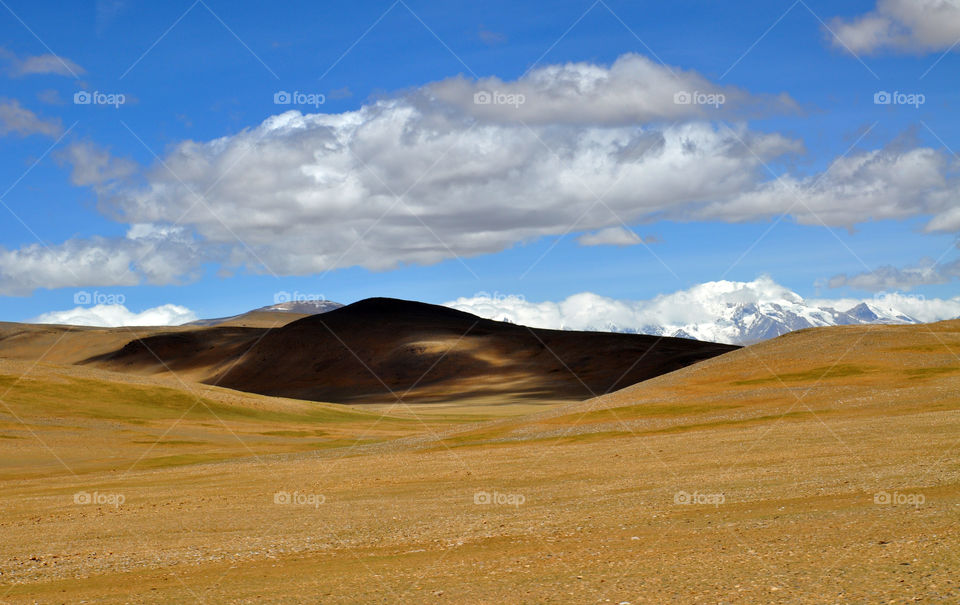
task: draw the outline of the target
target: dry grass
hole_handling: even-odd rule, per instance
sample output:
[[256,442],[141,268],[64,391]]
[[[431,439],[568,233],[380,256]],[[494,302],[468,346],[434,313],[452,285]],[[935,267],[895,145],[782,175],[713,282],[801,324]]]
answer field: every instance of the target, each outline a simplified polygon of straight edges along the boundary
[[[215,404],[257,409],[258,417],[234,409],[227,425],[260,431],[257,439],[321,441],[389,425],[377,444],[354,448],[345,442],[306,452],[211,461],[233,437],[214,417],[190,417],[186,434],[174,428],[164,439],[165,455],[178,457],[174,467],[159,459],[156,468],[45,473],[51,454],[38,449],[9,466],[0,499],[5,514],[0,522],[0,602],[430,602],[793,603],[958,602],[960,558],[960,372],[960,326],[956,322],[916,328],[843,328],[801,332],[712,360],[594,400],[511,417],[509,408],[488,405],[475,425],[454,405],[415,418],[416,408],[399,410],[375,426],[377,415],[319,404],[241,396],[221,389],[202,391]],[[50,368],[35,389],[25,387],[14,404],[40,436],[52,439],[83,421],[102,423],[105,444],[127,430],[166,430],[184,403],[146,383],[125,385],[145,389],[118,409],[143,401],[144,409],[110,418],[74,416],[55,406],[57,388],[80,390],[71,373]],[[85,457],[94,431],[53,448],[69,465]],[[0,448],[32,442],[24,427],[8,418]],[[121,506],[74,504],[77,492],[124,496]],[[277,492],[324,496],[315,506],[275,503]],[[115,452],[126,460],[145,447],[132,432]],[[475,504],[478,492],[515,496],[512,504]],[[707,502],[683,504],[686,493]]]

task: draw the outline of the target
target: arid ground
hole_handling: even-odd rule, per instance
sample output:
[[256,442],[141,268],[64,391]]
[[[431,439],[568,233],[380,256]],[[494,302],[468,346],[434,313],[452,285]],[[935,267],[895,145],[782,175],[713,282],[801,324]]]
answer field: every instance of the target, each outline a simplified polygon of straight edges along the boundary
[[[76,363],[64,349],[49,357],[0,358],[0,602],[355,603],[857,603],[960,603],[960,321],[918,326],[859,326],[806,330],[721,355],[611,393],[576,402],[531,398],[460,402],[455,391],[433,404],[392,401],[353,407],[249,394],[193,382],[171,373],[128,374]],[[123,346],[92,335],[86,342],[87,357]]]

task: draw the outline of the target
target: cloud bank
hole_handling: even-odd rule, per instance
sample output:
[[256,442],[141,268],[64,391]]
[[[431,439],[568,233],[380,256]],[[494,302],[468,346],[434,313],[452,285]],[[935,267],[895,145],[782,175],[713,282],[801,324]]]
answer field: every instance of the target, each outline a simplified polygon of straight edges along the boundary
[[198,319],[195,313],[186,307],[171,304],[167,304],[145,310],[139,313],[130,311],[126,306],[118,304],[111,305],[98,305],[90,307],[77,307],[71,310],[55,311],[45,313],[29,321],[33,323],[50,324],[61,324],[87,326],[106,327],[139,326],[172,326],[184,324]]
[[182,283],[194,276],[199,269],[199,256],[197,243],[181,228],[138,224],[132,225],[124,238],[110,238],[72,239],[55,246],[32,244],[11,251],[0,245],[0,295],[27,295],[39,288],[54,289],[68,287],[127,286],[137,285],[145,280],[153,284],[165,285]]
[[680,332],[700,339],[734,343],[741,342],[744,334],[743,320],[762,312],[777,314],[788,312],[808,320],[811,325],[833,325],[834,317],[828,310],[846,311],[865,301],[872,308],[891,316],[906,315],[919,321],[928,322],[960,317],[960,297],[949,299],[929,299],[897,293],[885,294],[863,299],[807,299],[765,276],[750,282],[717,281],[700,284],[688,289],[661,295],[649,300],[629,300],[615,299],[588,292],[578,293],[559,301],[531,302],[520,296],[493,296],[484,293],[447,302],[445,306],[472,313],[485,318],[548,329],[630,331],[670,335]]
[[846,49],[854,53],[870,54],[883,50],[899,52],[924,53],[942,51],[952,48],[960,39],[960,3],[955,0],[879,0],[874,11],[850,19],[836,18],[829,24],[833,44],[837,47]]
[[[539,67],[517,80],[449,78],[339,114],[285,112],[239,133],[209,141],[185,141],[173,146],[160,163],[142,171],[88,143],[75,144],[60,157],[72,165],[72,182],[95,189],[103,213],[130,226],[127,237],[76,239],[48,248],[0,249],[0,294],[23,293],[42,287],[177,283],[197,274],[201,263],[216,263],[227,269],[301,276],[355,265],[377,271],[492,253],[545,236],[582,232],[581,244],[636,244],[618,226],[656,219],[740,222],[788,213],[801,223],[850,227],[862,221],[930,215],[929,230],[960,230],[960,213],[953,203],[960,189],[944,154],[929,148],[872,150],[837,159],[824,174],[771,178],[767,168],[804,151],[802,142],[777,133],[758,132],[741,122],[718,122],[719,117],[796,110],[788,97],[759,95],[713,84],[694,72],[675,70],[630,53],[609,66],[579,63]],[[700,104],[695,93],[724,95],[722,106]],[[150,233],[149,239],[131,237],[133,232]],[[106,258],[105,270],[93,270]]]
[[850,287],[862,290],[877,292],[881,291],[902,290],[908,291],[921,286],[947,283],[960,277],[960,260],[937,264],[931,259],[925,259],[916,265],[902,268],[887,266],[881,267],[873,271],[850,275],[840,274],[828,279],[827,286],[831,288]]

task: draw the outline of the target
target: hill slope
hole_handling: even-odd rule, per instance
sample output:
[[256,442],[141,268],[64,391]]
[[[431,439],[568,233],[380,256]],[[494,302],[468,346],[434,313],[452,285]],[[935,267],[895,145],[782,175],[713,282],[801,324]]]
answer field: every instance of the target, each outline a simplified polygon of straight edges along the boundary
[[197,320],[185,325],[210,327],[215,326],[244,327],[257,327],[272,328],[281,326],[306,316],[324,313],[342,307],[341,303],[323,300],[312,300],[302,301],[298,300],[280,303],[255,309],[251,311],[235,316]]
[[838,326],[797,331],[589,400],[519,419],[477,428],[473,434],[458,435],[453,441],[458,444],[537,439],[560,435],[570,439],[609,434],[635,436],[801,420],[819,421],[823,418],[877,418],[885,415],[960,410],[960,319],[932,324],[893,326],[886,325]]
[[200,381],[249,392],[304,399],[348,403],[393,403],[398,395],[408,402],[435,402],[470,399],[478,400],[585,399],[736,349],[732,346],[642,335],[542,330],[487,320],[447,307],[376,297],[322,314],[310,316],[275,329],[219,327],[157,335],[131,342],[117,351],[86,360],[101,368],[127,372],[154,373],[171,369]]
[[[427,426],[416,417],[380,419],[366,410],[275,400],[201,386],[202,406],[167,390],[76,382],[72,375],[57,377],[23,362],[0,373],[8,413],[0,430],[1,509],[0,589],[4,602],[208,602],[625,603],[960,603],[958,579],[960,476],[960,360],[960,321],[926,326],[857,326],[806,330],[734,352],[590,401],[573,403],[523,420]],[[122,504],[76,502],[83,496],[124,497]],[[408,434],[408,439],[362,445]]]

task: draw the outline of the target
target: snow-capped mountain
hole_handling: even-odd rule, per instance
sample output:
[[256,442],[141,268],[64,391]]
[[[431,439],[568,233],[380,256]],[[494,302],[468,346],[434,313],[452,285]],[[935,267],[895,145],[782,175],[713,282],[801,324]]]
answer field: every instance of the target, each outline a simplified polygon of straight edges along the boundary
[[885,310],[863,302],[849,309],[842,311],[829,307],[820,307],[785,300],[754,303],[727,303],[711,321],[682,325],[646,325],[639,332],[709,341],[743,344],[747,344],[776,337],[795,330],[814,327],[861,324],[900,324],[921,323],[917,320],[892,310]]
[[750,282],[717,281],[700,284],[684,290],[639,301],[613,299],[587,292],[576,294],[557,302],[530,302],[521,296],[480,293],[472,298],[460,298],[445,305],[487,318],[541,328],[612,331],[661,335],[735,344],[748,344],[804,328],[859,324],[911,324],[960,317],[960,298],[941,300],[897,294],[878,295],[870,299],[846,299],[824,300],[807,299],[764,276]]
[[328,312],[344,306],[343,304],[336,302],[324,300],[293,300],[255,309],[256,311],[279,312],[305,314],[319,314]]
[[247,316],[251,313],[266,312],[287,313],[311,315],[325,313],[343,307],[343,304],[331,301],[321,300],[294,300],[258,308],[248,313],[226,317],[196,320],[185,325],[208,326],[214,326],[239,319]]

